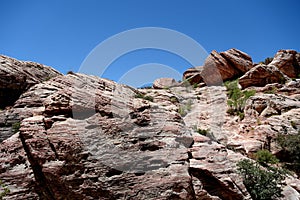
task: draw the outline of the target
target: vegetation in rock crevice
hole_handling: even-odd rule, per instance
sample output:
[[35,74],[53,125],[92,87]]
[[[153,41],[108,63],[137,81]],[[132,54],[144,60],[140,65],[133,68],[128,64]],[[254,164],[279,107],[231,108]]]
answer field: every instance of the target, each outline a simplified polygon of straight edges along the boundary
[[255,200],[267,200],[274,199],[278,198],[282,196],[282,189],[284,184],[285,177],[287,173],[283,170],[279,168],[271,166],[265,162],[263,167],[257,162],[252,161],[245,159],[237,163],[238,171],[242,176],[243,182],[251,196]]
[[246,90],[242,91],[238,86],[238,80],[233,80],[235,81],[228,81],[224,84],[227,89],[228,100],[227,103],[229,107],[230,108],[226,111],[231,115],[235,115],[239,116],[241,120],[244,118],[244,109],[246,102],[248,98],[255,95],[255,91],[253,90]]
[[187,103],[183,104],[180,105],[178,109],[178,112],[183,118],[186,114],[187,116],[187,113],[191,111],[192,107],[192,101],[190,100],[188,100]]
[[19,122],[15,122],[12,126],[13,133],[15,133],[19,132],[20,127],[21,123]]
[[5,197],[10,191],[4,183],[0,180],[0,200],[4,199],[2,198]]
[[141,98],[145,100],[147,100],[153,102],[154,98],[151,96],[147,96],[143,94],[139,93],[135,95],[135,98]]
[[273,57],[268,57],[263,61],[259,62],[259,64],[263,64],[267,65],[273,61]]
[[283,161],[286,167],[291,170],[295,171],[299,176],[300,174],[300,132],[299,130],[297,134],[279,135],[276,139],[277,144],[282,148],[283,154],[284,156],[285,154]]
[[261,150],[255,153],[255,158],[258,163],[264,166],[267,166],[269,164],[275,164],[279,162],[279,160],[269,151],[264,149],[262,150]]

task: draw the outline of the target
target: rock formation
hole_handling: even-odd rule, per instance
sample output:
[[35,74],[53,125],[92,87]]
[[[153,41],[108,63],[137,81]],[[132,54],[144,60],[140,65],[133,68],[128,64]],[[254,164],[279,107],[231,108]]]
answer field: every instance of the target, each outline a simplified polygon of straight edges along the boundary
[[[235,165],[244,158],[253,158],[253,154],[263,148],[268,148],[274,154],[280,156],[280,149],[275,141],[276,136],[282,134],[296,134],[300,129],[300,79],[291,80],[274,64],[253,66],[251,58],[246,54],[238,50],[233,49],[222,53],[212,52],[203,68],[201,67],[200,74],[195,70],[190,69],[183,75],[192,83],[206,82],[211,87],[192,87],[188,84],[174,84],[173,79],[158,79],[152,89],[137,89],[94,76],[74,73],[63,76],[51,69],[37,64],[33,66],[41,66],[41,72],[34,71],[26,80],[33,76],[38,77],[46,71],[52,72],[56,76],[48,80],[38,79],[23,90],[19,98],[9,106],[0,111],[0,132],[2,140],[0,144],[0,178],[10,190],[4,199],[220,199],[252,199]],[[255,90],[256,94],[246,101],[243,120],[226,113],[228,109],[226,90],[225,86],[212,86],[221,76],[221,81],[240,77],[240,83],[244,88]],[[282,199],[296,199],[300,197],[300,180],[294,174],[286,179]],[[205,81],[208,66],[212,66],[221,71],[216,75],[210,74],[210,82]],[[13,64],[11,69],[1,64],[0,71],[19,69]],[[8,84],[1,86],[10,90],[12,86]],[[256,73],[263,68],[264,73]],[[287,82],[281,81],[282,76]]]
[[281,50],[277,52],[273,60],[270,64],[276,66],[278,69],[291,78],[297,78],[300,72],[300,54],[293,50]]
[[29,88],[34,85],[42,82],[56,76],[61,75],[61,74],[52,68],[37,63],[31,62],[24,62],[16,60],[15,59],[0,55],[0,108],[2,109],[7,106],[11,106],[19,97],[23,93]]
[[276,67],[272,65],[269,65],[259,64],[246,73],[241,77],[239,79],[239,83],[242,87],[243,88],[247,88],[251,86],[265,86],[266,84],[275,83],[283,83],[287,81],[288,77],[285,76],[283,72],[282,72]]
[[189,80],[191,84],[197,83],[204,82],[208,85],[220,85],[224,81],[230,80],[237,77],[242,75],[246,72],[250,70],[253,66],[251,57],[245,53],[239,50],[235,49],[230,49],[219,54],[217,51],[212,51],[206,60],[203,67],[197,68],[193,68],[189,69],[185,72],[182,79]]
[[158,78],[160,79],[156,79],[153,83],[153,88],[158,89],[163,89],[173,87],[178,85],[178,83],[174,80],[176,79],[170,78]]

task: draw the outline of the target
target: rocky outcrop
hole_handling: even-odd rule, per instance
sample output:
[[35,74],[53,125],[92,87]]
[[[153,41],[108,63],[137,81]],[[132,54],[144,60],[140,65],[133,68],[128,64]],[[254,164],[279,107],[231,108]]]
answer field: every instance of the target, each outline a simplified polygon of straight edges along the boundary
[[243,74],[250,70],[253,66],[252,59],[249,55],[237,49],[230,49],[228,50],[219,54],[226,59],[228,63],[230,63],[233,67],[239,71],[239,74]]
[[252,86],[265,86],[266,84],[275,83],[283,83],[287,81],[288,77],[283,74],[278,68],[272,65],[268,65],[260,64],[253,68],[241,77],[239,79],[239,84],[243,87],[241,88],[246,88]]
[[2,109],[13,104],[19,97],[22,93],[32,86],[36,84],[44,81],[56,76],[61,75],[61,74],[52,68],[37,63],[31,62],[26,62],[20,61],[1,55],[0,56],[0,108]]
[[28,100],[24,105],[19,108],[18,104],[15,103],[21,95],[31,87],[37,84],[50,79],[51,78],[61,75],[61,74],[52,68],[44,65],[32,62],[27,62],[15,60],[15,59],[0,55],[0,142],[4,140],[14,134],[21,120],[29,116],[27,110],[32,108],[27,107],[36,107],[38,103],[38,108],[42,102],[34,102],[31,97],[23,98]]
[[[11,190],[5,199],[242,199],[251,199],[236,168],[237,162],[248,157],[253,158],[253,154],[263,148],[270,149],[276,156],[280,150],[275,141],[277,134],[294,134],[300,130],[300,81],[296,80],[285,83],[275,83],[260,87],[252,87],[257,93],[246,101],[243,120],[227,114],[227,103],[226,88],[222,86],[200,87],[191,87],[187,83],[161,89],[136,89],[94,76],[73,73],[65,76],[57,76],[49,80],[32,86],[22,94],[12,107],[0,112],[0,124],[13,123],[16,115],[21,123],[15,134],[8,134],[0,144],[0,179]],[[299,179],[291,176],[286,181],[287,185],[283,189],[284,199],[299,197]],[[248,68],[236,67],[239,62],[233,62],[239,56],[243,57],[239,51],[232,50],[230,56],[225,53],[219,61],[227,58],[238,74]],[[251,67],[248,61],[241,65]],[[168,79],[168,84],[174,81]]]
[[[193,142],[190,131],[186,129],[178,113],[161,108],[156,104],[140,98],[135,98],[136,90],[126,86],[122,86],[107,80],[78,74],[54,78],[50,81],[35,86],[29,89],[15,104],[19,107],[31,105],[27,100],[30,96],[34,102],[42,102],[39,107],[27,111],[33,116],[25,118],[22,122],[20,130],[20,137],[12,141],[6,140],[3,144],[12,143],[8,145],[2,145],[3,150],[7,155],[13,145],[22,146],[27,156],[24,162],[31,165],[31,170],[25,174],[20,173],[20,177],[34,176],[35,184],[27,183],[18,187],[18,182],[10,182],[17,173],[12,170],[18,168],[17,163],[12,163],[8,166],[2,165],[0,178],[11,188],[13,184],[22,191],[25,186],[28,196],[36,196],[47,199],[59,199],[63,198],[78,199],[128,199],[132,198],[141,199],[173,198],[184,199],[193,199],[194,194],[188,169],[188,148]],[[23,192],[12,188],[13,192],[9,198],[17,197]]]
[[179,85],[178,84],[175,79],[171,78],[158,78],[160,79],[156,79],[153,83],[153,88],[158,89],[164,89],[172,87]]
[[185,73],[184,71],[183,79],[190,81],[191,84],[197,83],[204,82],[208,85],[221,85],[225,81],[233,79],[238,77],[242,75],[253,67],[252,60],[250,56],[243,52],[239,50],[235,49],[230,49],[226,51],[219,53],[216,51],[212,51],[206,60],[203,67],[199,69],[195,68],[188,69]]
[[273,60],[269,65],[271,65],[275,66],[282,72],[291,78],[297,78],[300,73],[300,54],[293,50],[279,50],[276,54]]
[[221,85],[223,81],[231,79],[237,76],[238,75],[238,71],[222,56],[217,52],[216,51],[212,51],[205,61],[201,75],[203,78],[204,82],[208,85]]
[[185,80],[189,81],[189,83],[193,85],[193,84],[197,84],[203,82],[203,77],[202,79],[201,72],[203,67],[197,67],[193,68],[190,68],[186,70],[183,74],[183,80]]

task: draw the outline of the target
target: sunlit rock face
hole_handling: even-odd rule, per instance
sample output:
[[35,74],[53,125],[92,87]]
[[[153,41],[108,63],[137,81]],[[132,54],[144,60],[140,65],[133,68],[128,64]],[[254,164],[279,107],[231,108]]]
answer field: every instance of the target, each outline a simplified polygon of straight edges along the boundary
[[[157,79],[155,88],[137,89],[108,80],[93,76],[76,73],[65,75],[53,72],[56,76],[48,80],[38,81],[26,88],[10,106],[0,111],[0,127],[2,140],[0,146],[0,178],[11,191],[4,198],[9,199],[159,199],[251,199],[236,166],[237,162],[246,158],[253,158],[254,153],[263,148],[268,148],[274,155],[279,155],[281,151],[274,139],[280,134],[296,134],[300,128],[300,81],[287,78],[285,82],[267,82],[262,85],[248,85],[244,88],[255,90],[256,94],[248,99],[245,105],[243,119],[228,114],[227,95],[226,87],[219,85],[198,85],[178,83],[171,79]],[[213,52],[210,56],[221,57],[218,62],[228,65],[234,70],[229,73],[221,70],[214,80],[223,80],[226,74],[228,79],[240,78],[255,69],[249,56],[241,51],[233,49],[217,55]],[[286,180],[287,186],[283,188],[283,199],[299,198],[299,179],[291,176]],[[279,70],[279,74],[287,75]],[[201,79],[201,84],[206,80]],[[190,70],[187,74],[194,72]]]

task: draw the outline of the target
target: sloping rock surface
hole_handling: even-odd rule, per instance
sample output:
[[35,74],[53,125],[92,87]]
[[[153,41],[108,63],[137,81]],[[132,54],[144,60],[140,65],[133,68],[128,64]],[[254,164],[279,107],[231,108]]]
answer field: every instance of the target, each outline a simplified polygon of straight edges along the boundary
[[241,88],[246,88],[252,86],[265,86],[266,84],[275,83],[283,83],[288,80],[288,77],[283,74],[278,68],[272,65],[268,65],[260,64],[253,68],[241,77],[239,79],[239,84],[243,87]]
[[275,66],[281,71],[289,77],[292,78],[297,78],[300,73],[300,54],[293,50],[279,50],[276,54],[274,58],[270,64]]
[[52,68],[38,63],[30,62],[19,61],[12,58],[0,55],[0,108],[2,109],[13,104],[19,97],[22,93],[35,84],[40,83],[53,77],[57,76],[61,74]]
[[223,81],[226,81],[235,78],[242,75],[251,69],[253,65],[251,57],[245,53],[239,50],[235,49],[230,49],[226,51],[219,53],[216,51],[212,51],[205,61],[204,65],[203,67],[195,68],[188,69],[183,75],[183,79],[188,81],[192,84],[204,82],[208,85],[221,85]]
[[[33,98],[29,96],[21,98],[25,101],[22,106],[15,103],[21,95],[31,87],[32,87],[36,84],[46,81],[54,77],[63,75],[52,68],[44,65],[32,62],[19,61],[15,59],[8,57],[0,55],[0,142],[8,138],[16,132],[16,128],[18,127],[21,120],[27,117],[32,115],[32,113],[26,111],[32,109],[29,107],[37,107],[39,110],[42,103],[39,99],[45,97],[39,97]],[[39,95],[37,93],[33,95]]]
[[[186,85],[160,89],[136,89],[94,76],[73,73],[65,76],[57,76],[49,80],[32,86],[22,94],[12,107],[1,111],[0,125],[10,120],[12,124],[16,115],[21,123],[15,134],[6,138],[0,145],[0,178],[10,190],[5,199],[162,199],[251,199],[236,168],[236,163],[242,159],[253,156],[255,152],[263,148],[269,149],[275,154],[280,151],[274,140],[278,134],[292,134],[300,131],[300,80],[290,81],[284,84],[275,83],[260,87],[252,87],[257,94],[247,100],[245,108],[245,118],[241,121],[238,117],[227,115],[226,88],[222,86],[200,87],[196,88]],[[286,182],[282,199],[297,199],[299,195],[298,178],[290,176]],[[146,100],[145,96],[151,96],[153,101]],[[199,130],[205,130],[206,134],[201,135]],[[240,55],[239,52],[233,51],[233,55]]]

